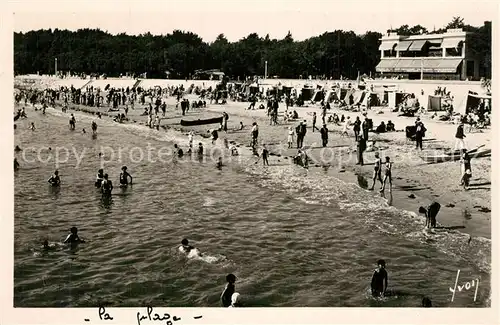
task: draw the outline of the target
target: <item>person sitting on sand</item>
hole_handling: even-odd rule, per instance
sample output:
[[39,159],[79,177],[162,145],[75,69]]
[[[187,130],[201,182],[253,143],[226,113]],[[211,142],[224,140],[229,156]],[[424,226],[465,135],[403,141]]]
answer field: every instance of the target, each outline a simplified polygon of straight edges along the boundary
[[122,167],[122,172],[121,172],[119,177],[120,183],[120,185],[124,186],[128,185],[128,178],[130,178],[130,183],[132,186],[133,179],[131,175],[127,172],[127,167],[125,166]]
[[78,235],[78,231],[77,227],[71,227],[70,232],[70,233],[66,238],[63,243],[68,244],[68,243],[72,244],[77,243],[85,243],[85,241],[81,239]]
[[426,219],[424,227],[429,228],[435,228],[437,223],[436,218],[438,213],[439,213],[441,205],[437,202],[433,202],[426,208],[425,209],[422,205],[419,209],[419,213],[424,214]]
[[376,141],[371,141],[368,145],[365,151],[366,152],[371,152],[380,150],[381,149],[376,146]]
[[238,156],[239,154],[239,153],[238,149],[236,145],[232,144],[229,148],[230,152],[232,156]]
[[375,131],[377,133],[385,133],[387,130],[386,126],[383,120],[378,127],[377,125],[377,127]]
[[386,131],[389,132],[395,132],[395,127],[394,123],[390,120],[389,120],[386,127]]
[[48,179],[48,183],[52,185],[50,186],[58,186],[62,183],[61,182],[58,171],[57,169],[52,176]]
[[292,119],[298,119],[299,117],[299,116],[296,110],[294,110],[292,115]]
[[371,288],[372,296],[377,297],[385,296],[384,295],[388,286],[388,275],[386,269],[385,270],[386,265],[385,261],[381,259],[377,261],[378,268],[374,271],[371,282]]

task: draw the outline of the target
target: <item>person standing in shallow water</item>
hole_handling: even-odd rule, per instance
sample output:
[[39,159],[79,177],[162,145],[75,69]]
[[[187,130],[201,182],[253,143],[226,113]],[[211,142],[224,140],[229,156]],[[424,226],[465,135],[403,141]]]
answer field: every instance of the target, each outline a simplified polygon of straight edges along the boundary
[[120,173],[120,185],[122,186],[126,186],[129,184],[128,182],[128,178],[130,178],[130,186],[131,184],[132,186],[133,179],[131,175],[127,172],[127,168],[128,167],[124,166],[122,168],[122,173]]
[[263,145],[262,153],[261,156],[262,154],[263,164],[265,166],[269,166],[268,158],[269,154],[269,152],[265,145]]
[[373,190],[375,186],[376,181],[379,180],[382,188],[383,184],[383,181],[381,176],[382,170],[382,161],[380,157],[378,152],[375,153],[376,160],[374,168],[373,180],[373,184],[370,190]]
[[374,271],[371,282],[371,291],[373,297],[383,297],[386,292],[388,284],[388,274],[385,268],[387,263],[382,259],[377,262],[378,267]]
[[224,308],[225,307],[229,307],[231,304],[231,299],[234,292],[235,294],[235,288],[236,276],[233,274],[227,274],[226,279],[227,283],[224,290],[221,295],[221,302]]

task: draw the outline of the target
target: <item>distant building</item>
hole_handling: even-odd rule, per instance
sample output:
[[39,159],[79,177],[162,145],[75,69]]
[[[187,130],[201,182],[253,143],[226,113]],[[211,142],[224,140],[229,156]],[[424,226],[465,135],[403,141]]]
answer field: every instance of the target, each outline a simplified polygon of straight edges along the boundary
[[450,29],[442,34],[431,34],[407,36],[401,36],[395,33],[389,33],[381,38],[381,44],[379,48],[381,55],[381,59],[376,68],[377,73],[382,77],[386,77],[390,78],[398,76],[407,79],[428,79],[451,80],[477,80],[480,78],[479,73],[479,58],[473,56],[468,43],[471,33],[462,31],[462,29]]
[[193,79],[204,80],[222,80],[225,75],[224,73],[219,70],[207,70],[203,71],[201,70],[196,70],[193,76]]

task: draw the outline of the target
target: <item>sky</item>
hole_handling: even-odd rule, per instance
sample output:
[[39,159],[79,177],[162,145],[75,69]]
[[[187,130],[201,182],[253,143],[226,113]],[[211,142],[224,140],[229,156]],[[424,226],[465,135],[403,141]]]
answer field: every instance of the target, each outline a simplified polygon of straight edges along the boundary
[[419,24],[431,30],[443,27],[455,16],[463,17],[467,25],[482,26],[485,20],[497,21],[500,1],[488,0],[422,0],[418,1],[404,0],[364,0],[251,0],[182,0],[123,0],[119,1],[93,0],[81,1],[77,0],[65,1],[16,0],[10,2],[15,32],[53,28],[75,30],[81,28],[98,28],[114,34],[123,33],[135,35],[148,32],[155,35],[171,33],[175,29],[190,31],[199,35],[205,41],[212,43],[221,32],[231,41],[236,41],[254,32],[262,36],[269,34],[271,38],[281,39],[290,31],[295,40],[302,40],[338,29],[351,30],[359,34],[369,31],[377,31],[382,33],[405,24],[412,26]]

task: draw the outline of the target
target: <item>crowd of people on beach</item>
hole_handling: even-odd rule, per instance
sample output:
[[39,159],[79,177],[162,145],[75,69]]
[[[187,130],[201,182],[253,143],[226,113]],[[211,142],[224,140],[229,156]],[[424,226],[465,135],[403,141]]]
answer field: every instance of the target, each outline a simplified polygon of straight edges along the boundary
[[[107,105],[108,111],[125,111],[115,117],[115,121],[122,123],[126,120],[129,108],[134,109],[137,103],[145,108],[143,115],[148,116],[146,126],[159,130],[161,118],[160,110],[164,118],[167,108],[166,99],[170,96],[175,96],[177,100],[176,109],[180,109],[184,117],[191,107],[207,107],[204,97],[213,98],[210,92],[195,88],[190,91],[199,95],[199,99],[191,103],[183,95],[185,91],[183,86],[145,89],[137,88],[107,88],[103,90],[89,86],[82,89],[76,89],[72,86],[58,89],[33,90],[21,91],[15,95],[15,100],[18,105],[24,100],[25,105],[29,102],[34,107],[41,106],[44,114],[49,105],[53,107],[60,102],[64,113],[70,105],[80,105],[97,108],[98,118],[102,118],[98,109]],[[372,185],[368,190],[374,190],[376,183],[380,183],[380,192],[383,193],[387,186],[392,192],[393,164],[389,156],[381,158],[380,154],[381,148],[376,146],[374,140],[370,142],[370,132],[380,133],[395,132],[396,128],[391,120],[374,128],[372,120],[364,113],[363,122],[358,115],[353,122],[350,116],[331,114],[327,117],[330,107],[328,102],[323,102],[320,109],[322,122],[319,129],[317,113],[313,111],[311,132],[319,131],[321,147],[326,148],[329,143],[329,130],[328,125],[341,126],[340,137],[353,137],[357,154],[357,163],[360,167],[365,165],[364,152],[374,152],[375,159],[373,168]],[[273,95],[266,98],[270,126],[286,125],[291,122],[299,122],[294,126],[287,126],[287,149],[297,149],[297,154],[291,158],[295,164],[307,169],[309,165],[309,159],[304,141],[308,130],[307,120],[300,117],[296,110],[290,111],[288,106],[292,102],[290,97]],[[464,120],[457,127],[455,148],[460,147],[462,174],[460,184],[467,188],[471,177],[471,165],[465,142]],[[385,260],[379,260],[372,277],[371,290],[374,297],[382,296],[387,292],[388,279]],[[263,166],[269,166],[270,150],[263,140],[259,145],[259,125],[254,121],[250,131],[250,144],[253,154],[261,158]],[[226,278],[227,284],[221,296],[221,302],[224,307],[241,307],[241,295],[235,291],[236,275],[228,274]],[[437,224],[436,218],[442,206],[437,202],[433,202],[427,207],[420,207],[419,211],[425,218],[425,228],[435,228]],[[94,185],[101,191],[103,198],[112,196],[113,184],[109,175],[99,168]],[[421,119],[417,118],[409,136],[415,140],[416,149],[423,150],[423,140],[427,130]],[[229,113],[223,112],[220,126],[208,131],[213,145],[219,142],[219,132],[228,132]],[[127,170],[127,166],[123,166],[119,178],[120,187],[126,187],[133,184],[133,179]],[[78,236],[78,229],[73,226],[63,243],[73,244],[86,242]],[[190,245],[188,239],[182,239],[179,250],[188,255],[196,251],[197,257],[203,254]],[[59,187],[62,183],[57,169],[47,182],[52,186]],[[188,135],[188,154],[194,153],[194,134],[191,130]],[[238,150],[234,143],[231,147],[225,138],[224,146],[234,155],[238,155]],[[27,118],[24,106],[18,110],[14,119]],[[285,102],[286,108],[283,115],[283,122],[279,121],[280,102]],[[71,112],[69,124],[71,130],[76,130],[76,118]],[[204,153],[203,143],[199,142],[196,154],[201,158]],[[175,143],[175,154],[181,158],[184,153],[182,148]],[[423,307],[431,307],[430,299],[426,297],[422,302]],[[97,134],[97,123],[93,120],[91,126],[93,135]],[[220,156],[215,166],[220,169],[224,165]],[[21,164],[14,158],[14,170],[19,170]],[[255,108],[256,98],[250,103],[250,109]],[[45,241],[43,247],[48,250],[52,247]],[[238,130],[244,130],[243,122],[239,122]],[[34,123],[29,127],[35,132]],[[353,133],[349,133],[351,125]]]

